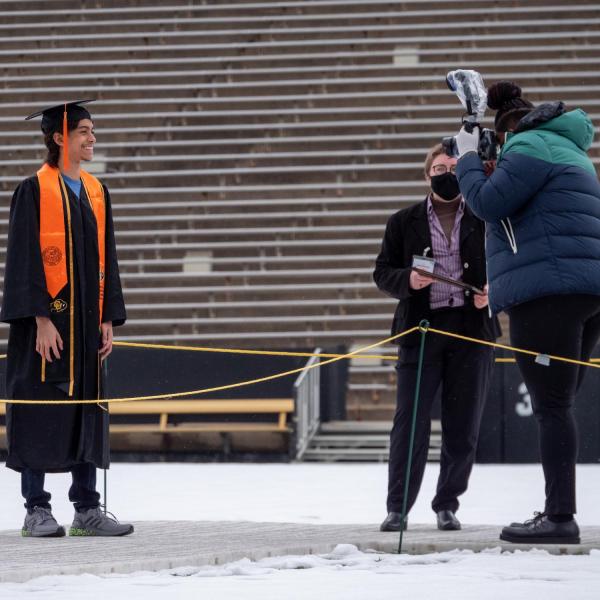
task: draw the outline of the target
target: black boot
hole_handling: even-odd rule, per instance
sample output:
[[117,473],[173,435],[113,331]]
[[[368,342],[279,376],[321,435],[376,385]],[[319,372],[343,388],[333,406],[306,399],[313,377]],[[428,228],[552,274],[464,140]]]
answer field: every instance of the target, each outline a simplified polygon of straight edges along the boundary
[[500,535],[501,540],[513,543],[538,544],[580,544],[580,534],[578,525],[574,519],[566,522],[556,523],[549,520],[547,513],[535,513],[534,518],[521,524],[514,523],[507,527],[504,527]]
[[[380,527],[380,531],[389,532],[393,531],[398,532],[402,529],[402,530],[406,531],[407,527],[407,522],[408,518],[406,517],[403,523],[401,517],[401,513],[397,512],[389,512],[387,516],[382,523]],[[401,528],[401,523],[403,526]]]
[[461,529],[461,525],[459,521],[456,517],[453,511],[449,510],[442,510],[437,512],[437,526],[439,530],[449,531]]

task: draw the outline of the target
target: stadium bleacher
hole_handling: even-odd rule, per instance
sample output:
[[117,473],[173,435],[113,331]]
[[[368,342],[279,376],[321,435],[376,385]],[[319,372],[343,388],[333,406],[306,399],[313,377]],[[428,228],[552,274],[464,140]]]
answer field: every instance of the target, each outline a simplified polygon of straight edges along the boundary
[[[562,99],[571,107],[580,106],[600,123],[600,7],[596,0],[579,0],[567,5],[559,0],[408,0],[396,1],[318,0],[181,3],[176,0],[103,1],[24,0],[0,2],[0,76],[3,86],[0,107],[0,259],[4,258],[9,202],[16,183],[34,172],[45,156],[37,123],[22,120],[34,109],[72,98],[97,97],[93,110],[98,140],[92,170],[110,186],[129,320],[118,333],[120,339],[228,345],[251,348],[310,347],[366,344],[387,336],[394,304],[374,287],[370,274],[388,215],[424,197],[422,162],[427,148],[459,128],[462,107],[444,84],[446,71],[460,67],[479,69],[488,84],[503,78],[516,79],[533,102]],[[350,418],[389,418],[394,403],[392,367],[355,364],[351,369],[347,406]],[[600,144],[594,143],[591,156],[600,165]],[[5,342],[8,329],[1,327],[0,339]]]

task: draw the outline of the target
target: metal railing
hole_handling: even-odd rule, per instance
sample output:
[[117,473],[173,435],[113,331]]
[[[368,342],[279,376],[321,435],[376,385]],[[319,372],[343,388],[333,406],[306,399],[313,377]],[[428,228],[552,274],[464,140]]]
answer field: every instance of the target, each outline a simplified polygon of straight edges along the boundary
[[[301,459],[308,447],[312,438],[318,431],[320,424],[320,368],[309,368],[320,360],[318,356],[313,356],[307,362],[304,369],[299,375],[294,384],[295,419],[295,447],[291,450],[297,460]],[[321,353],[321,348],[314,349],[315,354]]]

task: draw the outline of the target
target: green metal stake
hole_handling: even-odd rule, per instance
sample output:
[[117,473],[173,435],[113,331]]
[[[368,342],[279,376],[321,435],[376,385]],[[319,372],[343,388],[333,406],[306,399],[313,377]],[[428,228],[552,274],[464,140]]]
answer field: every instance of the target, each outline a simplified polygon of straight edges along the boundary
[[425,342],[427,331],[430,325],[427,320],[422,320],[419,325],[421,336],[417,372],[416,384],[413,407],[411,427],[409,442],[408,454],[405,478],[404,486],[403,501],[401,516],[401,525],[398,550],[398,554],[402,554],[402,549],[404,529],[404,525],[406,517],[408,498],[408,493],[412,460],[418,405],[420,393],[422,370],[424,359],[424,354]]

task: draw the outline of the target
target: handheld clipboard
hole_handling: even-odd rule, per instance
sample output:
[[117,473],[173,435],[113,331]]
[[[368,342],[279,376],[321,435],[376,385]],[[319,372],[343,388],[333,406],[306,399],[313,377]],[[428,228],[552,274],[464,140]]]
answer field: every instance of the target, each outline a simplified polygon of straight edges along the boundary
[[429,277],[437,281],[443,282],[463,289],[468,290],[475,294],[484,295],[485,293],[484,291],[477,287],[459,280],[457,280],[438,274],[429,272],[417,266],[413,266],[413,271],[414,270],[421,275]]

